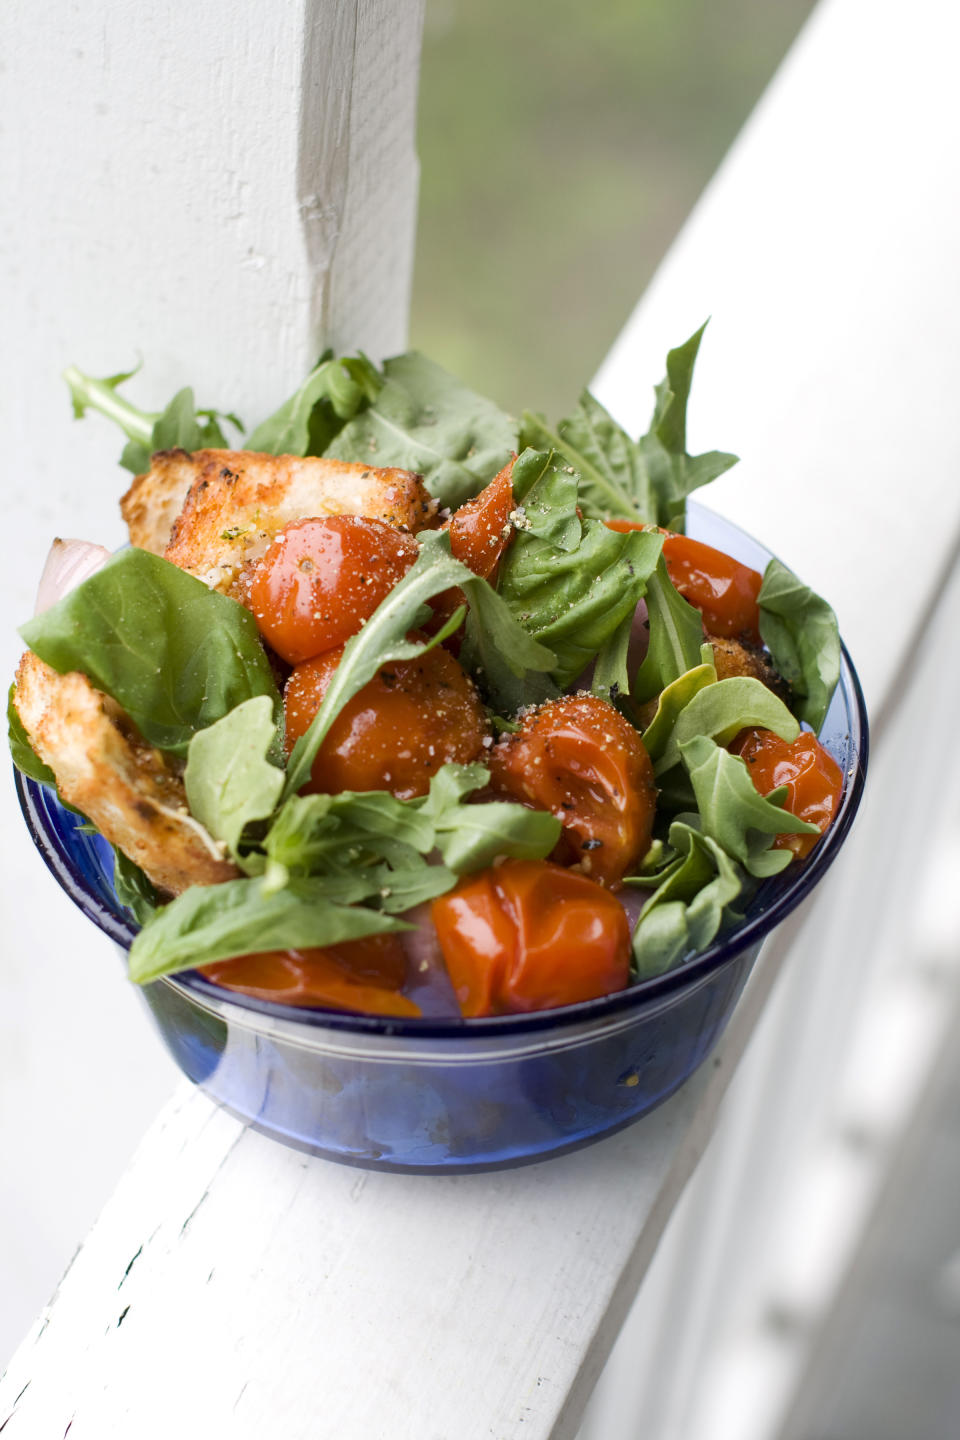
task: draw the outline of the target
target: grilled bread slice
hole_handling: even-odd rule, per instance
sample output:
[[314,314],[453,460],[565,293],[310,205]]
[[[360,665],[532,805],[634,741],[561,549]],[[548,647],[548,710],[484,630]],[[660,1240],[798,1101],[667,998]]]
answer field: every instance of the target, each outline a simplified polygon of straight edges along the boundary
[[178,894],[189,886],[215,884],[240,874],[206,830],[188,814],[183,781],[160,753],[145,742],[119,707],[76,671],[60,675],[29,650],[23,655],[17,672],[14,704],[36,753],[53,770],[61,797],[81,811],[110,843],[116,846],[145,871],[154,885],[167,896]]
[[[206,450],[189,453],[175,450],[154,455],[150,471],[136,479],[120,505],[134,544],[153,550],[221,592],[242,598],[241,576],[258,560],[282,527],[297,519],[343,514],[361,515],[415,533],[432,523],[437,505],[427,494],[418,475],[395,468],[382,469],[320,457],[278,456],[240,451]],[[174,517],[168,545],[160,543],[171,513]]]

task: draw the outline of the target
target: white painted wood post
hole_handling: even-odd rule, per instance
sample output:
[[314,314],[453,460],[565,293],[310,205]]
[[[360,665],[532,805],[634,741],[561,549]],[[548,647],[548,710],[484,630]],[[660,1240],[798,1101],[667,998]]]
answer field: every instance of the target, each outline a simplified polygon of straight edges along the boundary
[[[30,615],[42,562],[53,535],[80,535],[114,546],[125,539],[116,502],[125,487],[118,432],[95,416],[76,428],[60,373],[69,362],[103,375],[145,360],[130,394],[150,409],[191,383],[201,403],[232,408],[253,425],[291,391],[325,344],[363,348],[377,358],[405,347],[417,186],[414,132],[422,0],[289,0],[285,4],[182,3],[57,5],[50,0],[11,0],[0,8],[0,196],[0,304],[3,338],[0,378],[4,531],[2,671],[10,677],[21,648],[13,626]],[[25,836],[6,766],[2,778],[0,912],[0,1365],[43,1302],[177,1076],[111,951],[56,890]]]

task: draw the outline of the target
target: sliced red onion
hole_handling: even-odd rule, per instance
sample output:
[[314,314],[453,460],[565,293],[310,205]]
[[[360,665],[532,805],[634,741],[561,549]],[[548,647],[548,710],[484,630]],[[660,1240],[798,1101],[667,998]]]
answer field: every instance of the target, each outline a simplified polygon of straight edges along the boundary
[[39,584],[34,613],[38,614],[48,609],[104,565],[110,557],[110,551],[103,546],[82,540],[57,538],[53,542],[46,560]]

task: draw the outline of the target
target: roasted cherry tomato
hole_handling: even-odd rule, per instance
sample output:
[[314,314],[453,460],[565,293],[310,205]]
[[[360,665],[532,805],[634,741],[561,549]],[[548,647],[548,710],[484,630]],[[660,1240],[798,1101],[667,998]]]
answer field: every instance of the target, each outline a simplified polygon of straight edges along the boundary
[[[742,640],[753,647],[760,645],[758,597],[763,575],[717,549],[683,535],[664,532],[663,554],[668,574],[673,585],[688,602],[700,611],[707,634]],[[642,524],[613,518],[606,522],[607,526],[622,533],[645,528]]]
[[450,533],[451,553],[479,577],[488,578],[492,575],[511,535],[509,517],[513,509],[512,473],[513,465],[512,459],[485,488],[479,495],[456,510],[447,523]]
[[356,1012],[402,1017],[419,1017],[420,1009],[400,991],[406,979],[406,961],[402,946],[396,934],[378,934],[320,949],[284,950],[256,953],[201,967],[201,974],[218,985],[253,997],[290,1005],[326,1007]]
[[584,876],[545,861],[509,860],[462,880],[454,889],[432,903],[431,912],[444,960],[464,1016],[481,1016],[546,1009],[600,997],[624,988],[628,984],[630,960],[630,930],[624,910],[612,894]]
[[496,791],[548,811],[560,819],[565,830],[555,858],[580,862],[583,871],[607,886],[619,881],[644,855],[650,844],[656,801],[656,792],[652,765],[637,731],[607,702],[593,695],[578,695],[549,702],[526,715],[518,733],[503,736],[490,753],[491,784]]
[[286,526],[256,566],[249,588],[249,605],[266,642],[288,663],[297,664],[345,643],[361,626],[416,560],[420,548],[412,536],[376,520],[349,514],[299,520]]
[[[817,826],[822,834],[829,826],[838,807],[843,785],[842,771],[837,763],[812,734],[804,732],[791,745],[769,730],[752,727],[740,732],[728,748],[745,760],[756,788],[762,796],[783,785],[789,790],[783,806],[790,813]],[[783,833],[773,841],[775,847],[792,849],[797,856],[806,856],[818,841],[819,835]]]
[[[447,762],[470,763],[482,755],[486,728],[484,711],[472,683],[454,657],[438,646],[416,659],[385,664],[365,687],[341,710],[314,761],[311,780],[303,790],[330,793],[386,789],[402,800],[425,794],[432,776]],[[284,695],[287,746],[290,751],[319,708],[342,654],[342,647],[296,666],[287,683]],[[412,631],[408,639],[421,641],[424,637]]]
[[[512,473],[513,463],[512,459],[476,498],[462,505],[443,526],[450,532],[451,554],[481,578],[492,577],[511,535],[509,517],[513,508]],[[437,629],[461,606],[468,602],[462,588],[453,587],[432,598],[429,602],[437,618]],[[449,648],[456,654],[462,632],[456,633]]]

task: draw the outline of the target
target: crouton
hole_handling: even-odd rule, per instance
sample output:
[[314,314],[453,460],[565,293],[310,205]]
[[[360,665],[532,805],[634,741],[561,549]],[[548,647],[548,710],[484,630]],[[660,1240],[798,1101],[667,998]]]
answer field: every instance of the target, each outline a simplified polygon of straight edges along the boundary
[[29,650],[23,655],[17,672],[14,704],[37,755],[53,770],[61,797],[81,811],[106,839],[141,867],[161,893],[174,896],[192,885],[207,885],[234,878],[240,873],[201,824],[188,815],[183,781],[161,754],[146,743],[119,707],[78,672],[59,674]]

